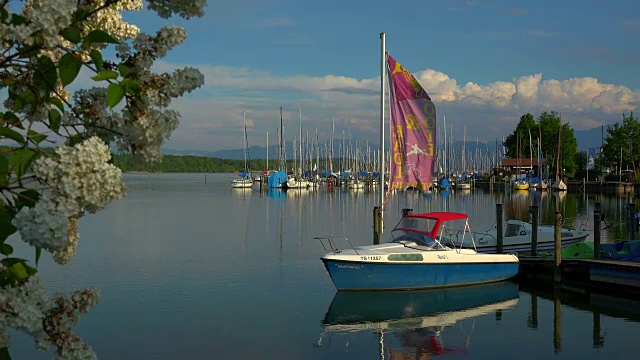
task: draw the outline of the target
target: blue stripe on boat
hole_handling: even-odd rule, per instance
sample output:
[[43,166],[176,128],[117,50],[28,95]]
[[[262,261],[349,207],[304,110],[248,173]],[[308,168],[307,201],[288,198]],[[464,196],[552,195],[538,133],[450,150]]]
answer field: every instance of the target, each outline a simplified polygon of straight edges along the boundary
[[515,276],[518,271],[518,262],[498,263],[464,263],[442,264],[373,263],[338,261],[322,258],[323,262],[335,285],[338,290],[394,290],[440,288],[484,283],[504,280]]

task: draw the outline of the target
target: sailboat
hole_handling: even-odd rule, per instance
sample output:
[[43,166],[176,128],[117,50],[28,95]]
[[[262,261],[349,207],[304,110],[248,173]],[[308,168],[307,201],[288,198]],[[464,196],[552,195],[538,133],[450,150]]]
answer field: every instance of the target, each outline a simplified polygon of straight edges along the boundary
[[[335,287],[339,290],[415,290],[479,284],[502,281],[517,275],[519,260],[515,254],[481,254],[472,249],[445,246],[441,241],[446,229],[461,229],[462,237],[467,239],[475,249],[475,243],[470,231],[467,214],[451,212],[434,212],[413,214],[406,212],[402,217],[387,242],[354,247],[349,239],[342,237],[316,237],[322,244],[326,253],[321,259]],[[432,100],[414,76],[385,51],[385,34],[381,33],[382,50],[381,97],[384,98],[385,73],[388,73],[391,111],[391,165],[389,183],[389,191],[411,187],[427,192],[433,180],[436,152],[436,111]],[[381,132],[384,132],[384,106],[381,106]],[[416,121],[407,123],[404,119],[412,119]],[[384,141],[380,149],[384,154]],[[380,173],[385,173],[383,164]]]
[[546,163],[542,155],[542,151],[541,147],[542,143],[541,133],[541,129],[539,127],[538,147],[537,154],[538,172],[538,176],[536,180],[532,183],[532,187],[535,190],[540,190],[542,191],[547,190],[547,183],[545,179],[545,175],[542,167],[546,167]]
[[556,169],[556,180],[552,187],[552,191],[567,191],[567,186],[562,180],[560,168],[561,166],[561,150],[562,128],[562,124],[561,113],[560,115],[560,124],[558,132],[558,149]]
[[247,137],[246,118],[246,113],[243,109],[244,138],[244,171],[238,175],[241,177],[238,179],[232,179],[231,184],[232,188],[251,188],[253,184],[253,180],[246,171],[248,171],[247,162],[248,141]]
[[530,185],[529,184],[526,180],[520,178],[520,163],[519,165],[520,159],[519,149],[520,137],[518,133],[516,141],[516,178],[515,182],[513,186],[514,190],[529,190]]
[[286,183],[288,176],[284,170],[286,162],[286,156],[284,142],[283,111],[281,106],[280,109],[280,129],[278,133],[279,144],[278,157],[278,164],[279,170],[273,173],[269,176],[267,180],[267,184],[269,188],[286,188]]

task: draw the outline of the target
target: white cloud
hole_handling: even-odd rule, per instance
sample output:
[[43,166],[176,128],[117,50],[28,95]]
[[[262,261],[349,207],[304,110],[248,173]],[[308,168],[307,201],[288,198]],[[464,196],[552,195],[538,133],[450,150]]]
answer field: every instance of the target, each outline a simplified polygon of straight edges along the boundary
[[[285,139],[290,142],[299,132],[298,105],[303,105],[303,132],[309,131],[314,137],[317,126],[321,141],[330,137],[332,116],[336,117],[336,136],[342,136],[342,131],[350,131],[352,137],[377,143],[379,123],[379,78],[358,79],[350,77],[330,75],[320,76],[280,76],[273,73],[237,67],[209,65],[197,66],[205,75],[206,85],[188,97],[177,101],[175,106],[182,114],[181,125],[166,147],[209,150],[240,148],[242,143],[242,109],[247,109],[247,122],[250,145],[265,146],[267,129],[271,145],[276,143],[280,117],[279,106],[284,107]],[[444,73],[429,69],[413,73],[436,103],[439,116],[447,114],[447,122],[454,123],[454,132],[466,124],[481,141],[501,138],[515,127],[521,115],[527,112],[537,115],[543,111],[563,111],[563,121],[567,121],[577,130],[590,128],[619,121],[622,113],[635,110],[640,102],[640,93],[624,86],[602,83],[593,77],[574,78],[562,80],[544,79],[542,74],[525,75],[508,82],[500,81],[484,85],[471,82],[461,85]],[[173,66],[160,63],[161,68],[168,70]]]

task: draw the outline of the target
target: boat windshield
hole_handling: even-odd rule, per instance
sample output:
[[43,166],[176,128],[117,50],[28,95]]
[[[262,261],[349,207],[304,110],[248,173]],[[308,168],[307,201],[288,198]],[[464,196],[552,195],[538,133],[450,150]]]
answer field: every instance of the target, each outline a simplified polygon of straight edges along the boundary
[[436,243],[432,237],[428,235],[435,224],[435,221],[431,219],[421,218],[403,217],[391,233],[392,238],[390,242],[395,242],[410,241],[414,242],[418,245],[430,247],[436,244]]
[[423,233],[405,230],[394,230],[390,233],[392,237],[391,242],[413,242],[417,245],[431,248],[437,245],[436,241],[428,235]]

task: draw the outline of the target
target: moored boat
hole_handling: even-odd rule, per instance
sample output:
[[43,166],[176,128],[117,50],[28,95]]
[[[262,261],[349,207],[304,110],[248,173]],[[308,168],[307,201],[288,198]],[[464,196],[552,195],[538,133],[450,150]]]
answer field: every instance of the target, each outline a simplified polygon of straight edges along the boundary
[[[531,251],[532,224],[524,221],[513,219],[509,219],[503,226],[503,250],[506,252],[526,252]],[[497,252],[497,230],[495,227],[485,232],[474,232],[474,236],[476,243],[475,249],[479,252],[484,253],[493,253]],[[552,225],[538,225],[537,232],[537,250],[553,250],[555,247],[555,227]],[[585,240],[589,234],[589,231],[567,228],[561,228],[561,240],[562,248]],[[461,240],[456,237],[452,237],[442,242],[456,246],[464,245]]]
[[[450,287],[494,282],[508,279],[516,275],[518,270],[518,257],[513,254],[480,254],[470,248],[444,246],[440,241],[443,234],[444,224],[456,223],[465,229],[461,238],[474,244],[470,234],[467,215],[453,212],[433,212],[418,214],[405,214],[392,231],[390,241],[382,244],[353,247],[347,238],[317,237],[328,252],[321,258],[337,290],[406,290]],[[346,246],[338,247],[340,240]]]

